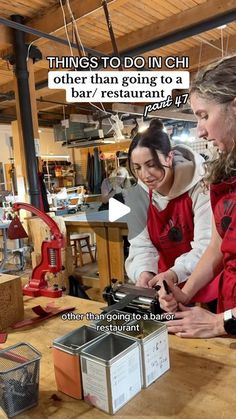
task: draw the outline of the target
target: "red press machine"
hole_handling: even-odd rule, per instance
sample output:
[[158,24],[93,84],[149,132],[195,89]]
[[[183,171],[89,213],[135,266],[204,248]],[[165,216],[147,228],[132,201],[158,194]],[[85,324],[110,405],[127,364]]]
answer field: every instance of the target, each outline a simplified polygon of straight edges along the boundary
[[[45,213],[31,205],[26,203],[18,202],[13,204],[12,209],[15,213],[22,209],[26,210],[36,215],[41,219],[49,226],[51,234],[51,238],[42,242],[41,253],[41,262],[33,269],[31,277],[28,284],[24,286],[22,294],[35,297],[40,296],[52,297],[56,298],[62,296],[62,290],[56,285],[49,287],[45,277],[46,273],[49,272],[55,274],[62,270],[61,250],[65,245],[65,239],[55,221]],[[14,226],[14,218],[12,222]]]

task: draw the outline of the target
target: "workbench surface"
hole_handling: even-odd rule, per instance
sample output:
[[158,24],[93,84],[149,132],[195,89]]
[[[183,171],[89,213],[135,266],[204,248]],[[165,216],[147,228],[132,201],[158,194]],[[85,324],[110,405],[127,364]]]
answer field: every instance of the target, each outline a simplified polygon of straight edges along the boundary
[[[77,400],[57,391],[54,376],[54,371],[52,359],[52,342],[56,337],[61,336],[87,322],[86,321],[70,320],[63,321],[59,314],[58,316],[42,322],[34,326],[13,331],[9,331],[7,342],[0,347],[6,347],[21,342],[29,342],[42,353],[40,369],[40,390],[38,406],[27,411],[17,417],[23,419],[49,419],[103,418],[114,417],[118,419],[135,418],[141,419],[148,418],[195,419],[199,418],[204,419],[227,419],[235,417],[236,407],[236,400],[234,388],[236,376],[236,341],[228,338],[204,339],[183,339],[173,336],[169,336],[171,369],[155,383],[143,390],[112,417],[107,414],[89,405],[83,401]],[[86,314],[86,312],[100,313],[100,309],[104,304],[68,296],[54,300],[55,306],[76,306],[75,312]],[[25,318],[34,317],[31,308],[39,304],[44,307],[53,300],[44,297],[35,298],[25,297]]]

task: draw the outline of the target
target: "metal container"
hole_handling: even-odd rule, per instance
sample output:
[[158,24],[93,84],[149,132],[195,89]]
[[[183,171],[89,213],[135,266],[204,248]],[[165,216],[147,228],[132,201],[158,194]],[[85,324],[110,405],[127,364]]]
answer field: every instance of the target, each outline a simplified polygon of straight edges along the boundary
[[80,363],[80,351],[88,344],[106,335],[88,326],[85,325],[63,336],[58,338],[53,341],[53,354],[55,378],[56,380],[58,390],[68,395],[77,399],[82,399],[83,395],[82,388],[82,383]]
[[125,312],[117,310],[113,310],[111,311],[103,314],[103,313],[100,314],[101,320],[94,321],[91,323],[91,327],[93,327],[97,330],[104,332],[110,332],[115,333],[121,331],[122,331],[123,325],[132,319],[132,314]]
[[39,370],[41,354],[34,348],[30,345],[25,343],[20,343],[16,345],[8,347],[0,351],[0,405],[7,415],[10,418],[17,415],[26,410],[34,406],[38,403],[39,383]]
[[160,322],[152,320],[142,320],[133,320],[125,324],[123,330],[122,334],[138,342],[140,351],[142,378],[142,387],[146,388],[152,383],[166,372],[170,368],[168,338],[167,326]]
[[91,344],[81,351],[81,363],[84,398],[87,402],[108,413],[112,414],[116,412],[141,390],[141,379],[140,360],[138,344],[129,338],[115,334],[110,334]]

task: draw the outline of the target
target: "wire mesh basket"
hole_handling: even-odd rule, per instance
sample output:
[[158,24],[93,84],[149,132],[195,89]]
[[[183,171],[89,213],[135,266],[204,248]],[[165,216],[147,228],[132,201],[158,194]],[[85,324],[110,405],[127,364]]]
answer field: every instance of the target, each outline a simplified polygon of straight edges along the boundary
[[11,346],[0,351],[0,405],[6,413],[8,417],[12,417],[36,405],[38,401],[39,385],[39,369],[41,354],[33,347],[27,343],[21,343]]

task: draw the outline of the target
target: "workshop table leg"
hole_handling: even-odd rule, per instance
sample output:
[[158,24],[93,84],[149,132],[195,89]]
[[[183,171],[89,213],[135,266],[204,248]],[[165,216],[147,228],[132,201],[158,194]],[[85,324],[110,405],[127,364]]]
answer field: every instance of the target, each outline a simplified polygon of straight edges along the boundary
[[110,285],[110,279],[111,279],[109,263],[109,249],[108,245],[107,228],[103,227],[96,227],[95,229],[96,237],[97,255],[97,259],[99,275],[99,284],[101,296],[103,291],[106,286]]
[[[67,225],[67,246],[68,252],[66,258],[66,267],[69,274],[73,274],[74,270],[72,253],[70,243],[69,237],[70,233],[75,232],[81,233],[90,231],[95,232],[96,236],[97,260],[98,269],[99,275],[99,281],[91,277],[90,279],[86,274],[86,279],[83,281],[85,285],[96,287],[96,282],[98,282],[98,286],[100,291],[100,295],[102,298],[103,289],[110,284],[111,275],[110,277],[109,257],[109,253],[107,232],[107,228],[103,226],[97,226],[89,227],[87,221],[85,225],[82,226],[78,224]],[[79,267],[78,270],[79,273]]]
[[109,254],[110,272],[111,278],[114,278],[119,280],[120,281],[124,282],[124,262],[123,243],[123,239],[120,228],[112,227],[108,227],[108,238]]

